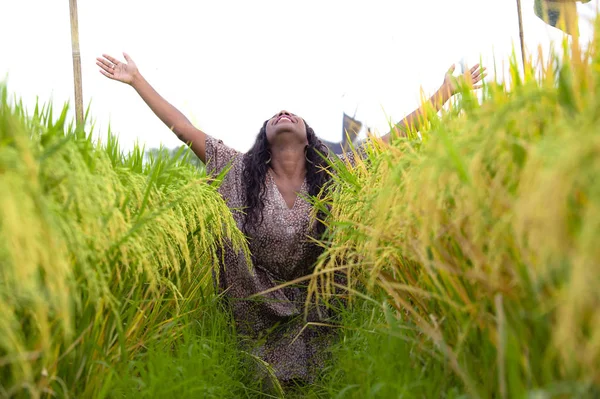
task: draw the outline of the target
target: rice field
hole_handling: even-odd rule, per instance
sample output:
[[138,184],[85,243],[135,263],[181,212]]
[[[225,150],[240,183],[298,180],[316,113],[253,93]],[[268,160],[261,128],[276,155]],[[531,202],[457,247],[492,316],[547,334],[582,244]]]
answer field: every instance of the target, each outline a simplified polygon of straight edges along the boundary
[[[587,398],[600,397],[600,247],[596,242],[600,229],[600,62],[599,37],[586,51],[565,44],[561,53],[521,71],[513,55],[510,76],[491,76],[481,94],[472,93],[467,84],[450,108],[438,115],[430,113],[426,130],[411,132],[385,149],[377,140],[364,147],[365,157],[354,168],[337,161],[333,188],[322,198],[314,198],[315,206],[328,212],[327,233],[311,285],[313,296],[329,299],[334,288],[333,271],[347,273],[349,302],[340,312],[339,339],[331,348],[332,360],[317,383],[287,392],[285,397],[342,398]],[[212,284],[213,266],[225,239],[247,253],[243,237],[216,190],[219,181],[211,181],[186,158],[160,151],[147,158],[142,147],[124,155],[111,132],[100,142],[68,121],[66,107],[58,113],[41,105],[29,114],[2,84],[0,96],[0,397],[30,398],[65,397],[123,398],[138,397],[216,398],[263,397],[247,364],[256,360],[236,347],[235,329]]]
[[481,100],[465,86],[460,98],[443,117],[430,116],[430,127],[419,140],[413,131],[389,150],[373,144],[365,161],[352,170],[348,165],[337,164],[336,188],[319,206],[331,209],[328,243],[316,271],[329,288],[315,293],[326,297],[333,289],[332,270],[345,270],[351,282],[350,288],[378,299],[389,312],[392,323],[401,322],[403,339],[413,343],[410,367],[418,367],[432,360],[448,368],[468,397],[480,398],[555,397],[598,397],[600,390],[600,248],[597,244],[600,231],[600,106],[600,61],[597,42],[584,52],[565,43],[563,54],[541,61],[541,69],[530,63],[522,75],[513,56],[509,85],[488,83]]
[[158,155],[145,162],[142,149],[137,147],[130,155],[121,155],[116,138],[109,136],[105,143],[93,143],[90,134],[66,124],[66,106],[57,117],[50,108],[39,107],[29,116],[16,100],[11,103],[6,87],[0,88],[0,167],[1,173],[0,266],[0,396],[49,396],[99,397],[114,364],[131,360],[157,343],[167,348],[205,317],[206,302],[214,301],[211,274],[218,249],[226,238],[242,249],[245,244],[215,186],[184,160]]

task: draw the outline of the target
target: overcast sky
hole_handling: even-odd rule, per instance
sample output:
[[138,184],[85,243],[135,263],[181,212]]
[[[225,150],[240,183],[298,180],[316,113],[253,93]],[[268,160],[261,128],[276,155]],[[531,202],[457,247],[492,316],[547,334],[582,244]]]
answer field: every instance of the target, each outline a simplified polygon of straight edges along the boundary
[[[420,87],[430,94],[441,84],[447,67],[463,58],[472,66],[482,56],[489,69],[493,69],[493,54],[499,64],[508,58],[514,42],[518,49],[518,24],[515,0],[426,0],[410,1],[388,0],[351,1],[315,0],[292,1],[240,0],[199,1],[183,0],[79,0],[79,20],[84,102],[89,103],[98,134],[105,136],[109,122],[120,138],[123,148],[129,149],[137,139],[152,148],[161,144],[175,147],[180,143],[150,111],[132,88],[104,77],[98,71],[94,58],[105,52],[121,58],[124,50],[135,60],[141,72],[160,93],[189,117],[196,126],[241,151],[246,151],[252,144],[263,121],[284,108],[304,117],[321,137],[334,142],[341,139],[342,112],[353,115],[382,134],[387,131],[387,117],[397,121],[418,106]],[[0,78],[7,76],[9,91],[23,98],[26,104],[34,104],[36,96],[59,105],[73,98],[73,81],[68,0],[0,0]],[[537,51],[539,43],[547,50],[550,42],[562,39],[561,32],[538,21],[533,12],[533,0],[522,0],[527,48]],[[583,41],[591,36],[590,16],[594,15],[598,0],[579,6]]]

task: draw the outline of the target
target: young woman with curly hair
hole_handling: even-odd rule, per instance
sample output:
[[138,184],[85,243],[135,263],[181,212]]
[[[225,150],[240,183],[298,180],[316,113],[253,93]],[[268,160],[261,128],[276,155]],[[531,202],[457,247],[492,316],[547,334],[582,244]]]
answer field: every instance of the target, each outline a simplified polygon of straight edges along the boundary
[[[305,196],[316,196],[328,182],[327,162],[328,150],[303,119],[290,112],[282,110],[264,122],[252,148],[244,155],[194,127],[186,117],[159,95],[143,77],[130,57],[124,53],[125,63],[107,55],[97,59],[100,72],[109,78],[131,85],[159,118],[184,142],[189,144],[194,152],[205,164],[209,175],[217,175],[226,168],[230,168],[218,190],[232,210],[237,225],[247,236],[254,267],[249,269],[244,257],[228,248],[224,248],[224,263],[220,270],[218,283],[231,304],[238,334],[253,344],[253,352],[273,367],[277,377],[284,385],[299,381],[311,382],[322,363],[331,332],[330,328],[306,322],[322,322],[329,314],[311,309],[304,316],[304,306],[307,295],[306,284],[299,284],[271,290],[279,285],[311,274],[315,262],[322,250],[313,241],[322,236],[323,226],[312,218],[312,208]],[[442,85],[430,101],[437,110],[458,90],[450,68]],[[398,130],[407,125],[418,126],[424,109],[418,109],[397,124]],[[485,77],[484,70],[476,66],[464,75],[476,85]],[[347,154],[346,159],[353,162],[353,154]],[[382,138],[386,143],[391,138],[388,134]]]

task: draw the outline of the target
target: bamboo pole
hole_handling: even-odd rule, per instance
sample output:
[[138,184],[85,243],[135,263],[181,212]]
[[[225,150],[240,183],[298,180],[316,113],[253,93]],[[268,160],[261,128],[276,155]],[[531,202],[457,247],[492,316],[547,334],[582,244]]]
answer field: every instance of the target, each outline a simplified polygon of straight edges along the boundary
[[78,126],[84,123],[83,111],[82,84],[81,62],[79,42],[77,5],[77,0],[69,0],[70,4],[71,39],[72,49],[73,68],[74,78],[75,101],[76,115],[76,120]]
[[522,13],[521,0],[517,0],[518,22],[519,20],[519,31],[520,43],[522,59],[523,67],[525,70],[526,60],[525,54],[524,35]]

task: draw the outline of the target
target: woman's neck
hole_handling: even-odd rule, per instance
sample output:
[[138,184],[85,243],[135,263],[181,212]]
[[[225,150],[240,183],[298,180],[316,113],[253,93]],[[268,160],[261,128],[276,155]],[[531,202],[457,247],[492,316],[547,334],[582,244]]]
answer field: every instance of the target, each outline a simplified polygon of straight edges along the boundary
[[274,173],[279,177],[291,180],[295,180],[304,179],[306,172],[305,147],[297,145],[289,145],[287,146],[273,146],[271,149],[271,163],[270,165]]

